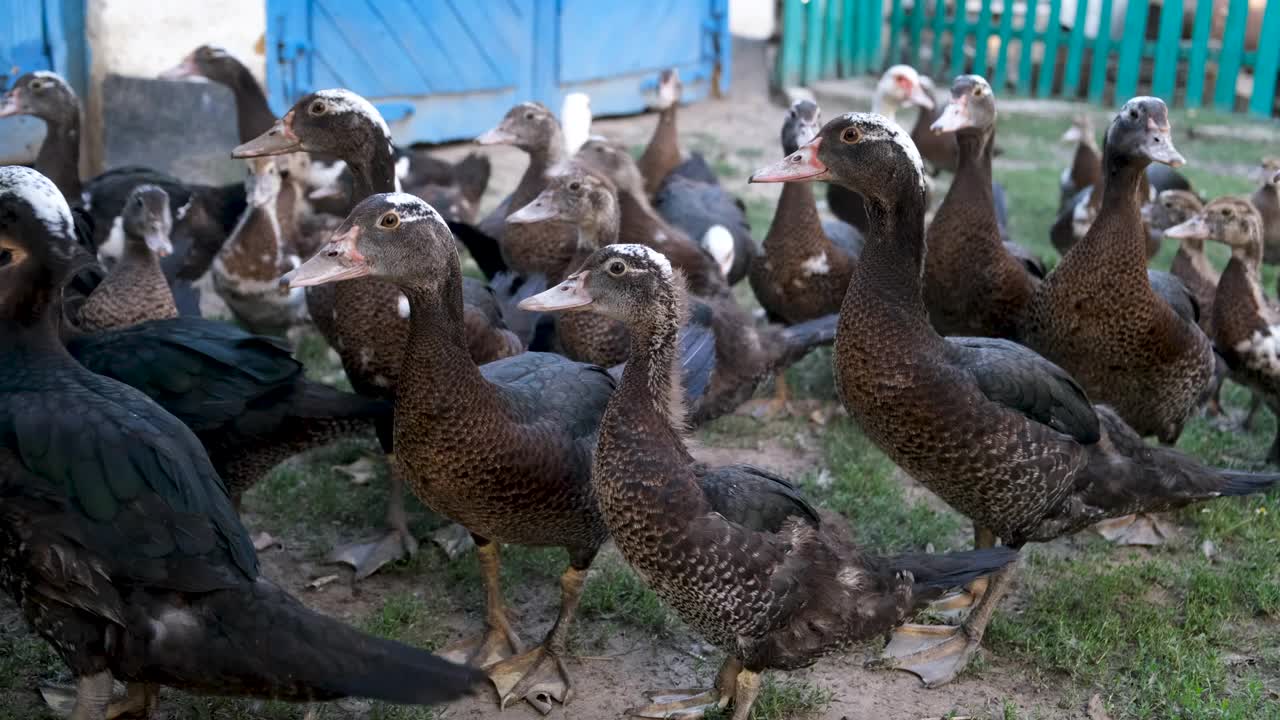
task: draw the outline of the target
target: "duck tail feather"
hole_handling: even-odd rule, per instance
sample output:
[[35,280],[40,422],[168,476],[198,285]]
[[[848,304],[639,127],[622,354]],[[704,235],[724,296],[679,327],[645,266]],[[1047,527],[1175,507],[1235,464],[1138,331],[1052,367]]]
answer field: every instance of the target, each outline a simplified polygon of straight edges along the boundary
[[833,344],[838,323],[838,314],[833,313],[807,321],[788,326],[781,331],[783,352],[780,367],[785,367],[801,359],[816,347]]
[[1223,481],[1220,487],[1221,495],[1226,496],[1245,496],[1268,491],[1280,483],[1280,473],[1257,473],[1226,470],[1221,470],[1219,474]]

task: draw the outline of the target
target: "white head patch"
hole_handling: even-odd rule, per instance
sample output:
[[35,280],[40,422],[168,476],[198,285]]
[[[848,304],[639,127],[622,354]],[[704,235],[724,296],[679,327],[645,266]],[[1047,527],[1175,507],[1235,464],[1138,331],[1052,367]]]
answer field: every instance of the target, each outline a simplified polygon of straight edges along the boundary
[[363,116],[380,129],[390,145],[392,136],[388,125],[380,113],[368,100],[353,92],[343,89],[330,89],[316,92],[316,96],[326,101],[332,112],[348,112],[358,114]]
[[650,262],[657,266],[665,278],[670,279],[673,275],[672,266],[664,255],[646,246],[637,244],[616,244],[608,247],[616,254]]
[[897,145],[911,162],[920,181],[921,186],[925,187],[925,179],[922,159],[918,149],[906,131],[893,120],[874,113],[860,113],[854,112],[845,114],[844,119],[860,124],[869,124],[878,126],[882,134]]
[[33,72],[32,75],[37,78],[48,81],[60,86],[67,93],[73,97],[77,97],[74,91],[65,80],[65,79],[56,73],[50,71],[42,70]]
[[62,238],[74,238],[74,225],[69,207],[60,191],[47,177],[32,169],[19,166],[0,166],[0,200],[11,197],[16,198],[31,208],[34,216],[42,223],[49,232]]
[[447,224],[439,213],[430,205],[416,196],[406,193],[397,192],[383,195],[384,202],[399,215],[401,224],[425,221],[434,221],[444,228]]

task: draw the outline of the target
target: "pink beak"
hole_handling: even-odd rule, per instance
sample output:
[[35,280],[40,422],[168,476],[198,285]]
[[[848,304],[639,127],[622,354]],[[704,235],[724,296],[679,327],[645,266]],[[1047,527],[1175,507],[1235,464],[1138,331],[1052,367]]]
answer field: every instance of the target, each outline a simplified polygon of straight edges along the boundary
[[749,177],[749,183],[762,183],[808,181],[825,179],[829,174],[828,169],[817,155],[822,142],[822,137],[817,137],[790,155],[773,164],[758,170]]

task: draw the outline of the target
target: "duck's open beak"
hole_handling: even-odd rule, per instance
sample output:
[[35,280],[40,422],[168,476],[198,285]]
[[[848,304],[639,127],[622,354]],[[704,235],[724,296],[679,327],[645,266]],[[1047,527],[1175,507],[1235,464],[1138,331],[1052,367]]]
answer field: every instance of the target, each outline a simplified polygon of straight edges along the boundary
[[289,288],[308,287],[368,276],[372,273],[367,261],[356,246],[360,231],[359,227],[353,226],[347,230],[336,235],[318,251],[316,255],[281,279],[282,284],[287,280]]
[[931,125],[931,129],[935,134],[952,133],[965,128],[973,127],[973,122],[968,107],[968,95],[957,98],[953,98],[944,110],[940,117]]
[[1191,239],[1208,240],[1210,236],[1210,230],[1203,215],[1196,215],[1182,223],[1169,228],[1164,231],[1164,237],[1171,239]]
[[148,228],[144,236],[145,243],[150,250],[158,256],[163,258],[168,256],[173,253],[173,248],[170,238],[160,227],[155,228]]
[[489,130],[476,138],[475,143],[482,145],[511,145],[516,143],[517,139],[514,134],[504,127],[505,123]]
[[1154,119],[1148,119],[1147,134],[1142,146],[1143,153],[1152,161],[1162,163],[1176,168],[1185,164],[1185,158],[1175,149],[1171,135],[1171,127],[1167,124],[1162,126],[1157,124]]
[[590,271],[583,271],[570,276],[558,285],[521,301],[518,306],[522,310],[537,312],[561,311],[584,307],[592,303],[594,299],[586,287],[587,282],[590,276]]
[[200,67],[196,64],[194,54],[188,54],[179,64],[157,75],[158,79],[175,80],[198,79],[204,80]]
[[553,220],[559,218],[559,212],[549,196],[547,191],[543,191],[538,197],[506,218],[507,223],[522,224],[529,224]]
[[290,153],[302,150],[302,142],[292,131],[293,112],[290,111],[267,131],[255,138],[235,148],[232,152],[232,158],[243,159]]
[[823,180],[829,176],[828,169],[817,156],[823,138],[818,137],[778,162],[758,170],[750,176],[749,183],[789,182]]
[[16,88],[5,95],[0,100],[0,118],[8,117],[23,114],[25,114],[25,109],[22,103],[20,90]]

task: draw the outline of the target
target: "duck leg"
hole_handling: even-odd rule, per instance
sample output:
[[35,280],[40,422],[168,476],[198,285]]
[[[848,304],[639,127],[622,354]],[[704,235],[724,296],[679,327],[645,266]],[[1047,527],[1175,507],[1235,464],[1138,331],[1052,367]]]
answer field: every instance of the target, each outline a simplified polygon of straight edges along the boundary
[[126,697],[122,700],[110,703],[106,712],[106,720],[115,720],[119,718],[151,718],[154,714],[158,704],[159,686],[147,683],[129,682],[126,689]]
[[76,700],[70,716],[70,720],[106,720],[108,708],[111,700],[113,687],[113,679],[110,671],[103,671],[92,675],[84,676],[77,679]]
[[523,644],[509,624],[499,581],[500,560],[499,545],[487,539],[476,536],[477,552],[486,589],[486,630],[482,635],[457,642],[441,650],[439,655],[454,662],[483,668],[494,664],[506,658],[523,652]]
[[881,658],[871,662],[874,666],[907,671],[919,676],[927,688],[934,688],[949,683],[963,671],[980,646],[986,628],[999,601],[1008,592],[1016,567],[1016,563],[1003,568],[993,576],[986,591],[965,622],[959,626],[904,625],[897,629]]
[[[706,689],[670,689],[645,692],[652,704],[646,706],[625,710],[626,715],[648,718],[678,718],[682,720],[693,720],[704,717],[711,709],[722,710],[733,700],[739,696],[739,679],[745,675],[755,675],[758,683],[758,675],[744,670],[741,662],[737,657],[729,656],[720,668],[714,688]],[[747,704],[748,714],[759,688],[755,693],[750,693],[750,700]],[[735,720],[739,717],[735,711]]]
[[[989,579],[984,576],[974,581],[964,589],[947,595],[930,604],[929,611],[952,621],[958,621],[980,601],[988,587]],[[988,549],[995,547],[996,537],[993,532],[986,528],[974,525],[974,549]]]
[[[363,580],[387,564],[414,556],[418,549],[418,543],[409,530],[404,505],[404,483],[395,468],[395,463],[391,462],[387,519],[390,530],[381,538],[372,542],[358,543],[335,548],[329,558],[329,562],[349,564],[355,571],[355,580]],[[389,462],[393,456],[388,455]]]
[[499,694],[501,707],[505,709],[510,702],[524,699],[545,715],[553,709],[553,701],[567,704],[572,696],[571,681],[563,660],[567,653],[567,642],[569,630],[577,609],[589,566],[596,553],[595,549],[574,556],[561,578],[562,597],[560,611],[555,623],[543,642],[536,648],[496,664],[488,669],[488,673]]
[[1262,396],[1258,393],[1254,392],[1251,397],[1251,403],[1247,414],[1243,421],[1242,426],[1244,430],[1249,431],[1255,430],[1256,418],[1263,404]]
[[789,390],[784,373],[780,372],[775,377],[775,394],[773,398],[752,400],[745,404],[744,409],[750,416],[760,420],[770,420],[787,414],[790,398]]

